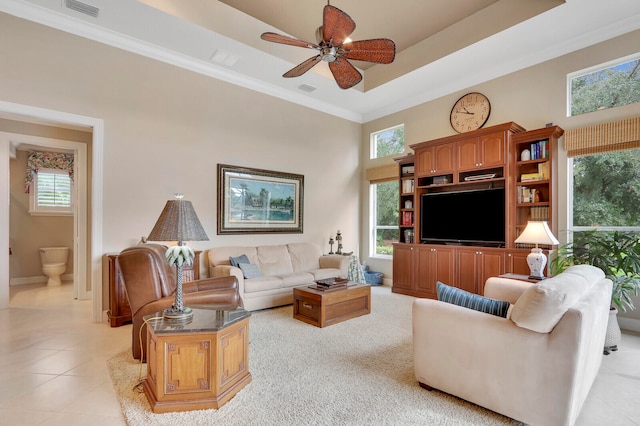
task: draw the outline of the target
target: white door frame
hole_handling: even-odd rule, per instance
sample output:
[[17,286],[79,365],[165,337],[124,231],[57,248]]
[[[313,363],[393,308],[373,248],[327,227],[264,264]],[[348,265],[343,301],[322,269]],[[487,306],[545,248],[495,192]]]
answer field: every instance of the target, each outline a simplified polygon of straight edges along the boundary
[[[102,228],[103,208],[103,165],[104,123],[102,119],[24,105],[0,101],[0,115],[23,121],[45,122],[50,125],[61,124],[88,127],[92,129],[92,178],[90,183],[91,193],[91,244],[87,254],[90,261],[77,266],[74,271],[84,270],[90,282],[90,290],[84,292],[84,298],[92,298],[92,322],[102,322],[102,242],[103,232]],[[0,138],[0,199],[5,208],[0,208],[0,230],[4,230],[3,234],[9,236],[9,165],[11,144],[8,138]],[[0,253],[6,253],[0,257],[0,308],[7,308],[9,304],[9,238],[0,238]],[[86,273],[86,265],[90,265],[90,274]],[[73,281],[85,281],[81,279]],[[79,295],[84,291],[80,290]]]

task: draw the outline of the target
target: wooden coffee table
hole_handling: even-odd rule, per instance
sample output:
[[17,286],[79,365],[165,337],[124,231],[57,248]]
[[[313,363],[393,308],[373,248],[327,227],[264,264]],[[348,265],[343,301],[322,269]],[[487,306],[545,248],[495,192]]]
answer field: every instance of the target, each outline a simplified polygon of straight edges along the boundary
[[294,318],[319,327],[326,327],[359,316],[369,314],[371,310],[371,287],[367,284],[351,284],[347,288],[338,290],[324,291],[316,290],[310,286],[294,288],[293,293],[294,298],[293,307],[293,314]]

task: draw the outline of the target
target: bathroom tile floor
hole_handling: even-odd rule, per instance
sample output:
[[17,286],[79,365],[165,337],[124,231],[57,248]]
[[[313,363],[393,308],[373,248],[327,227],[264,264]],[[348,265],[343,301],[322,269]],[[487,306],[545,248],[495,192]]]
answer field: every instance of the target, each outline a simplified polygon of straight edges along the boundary
[[[72,299],[73,285],[66,283],[59,287],[47,287],[43,285],[23,285],[10,287],[10,309],[0,310],[0,424],[22,425],[99,426],[125,425],[106,367],[106,360],[130,347],[131,325],[112,328],[105,323],[99,324],[91,323],[91,301],[76,301]],[[603,358],[602,366],[578,419],[576,426],[599,426],[604,424],[620,426],[640,426],[640,409],[638,403],[640,392],[640,334],[624,332],[619,350]]]

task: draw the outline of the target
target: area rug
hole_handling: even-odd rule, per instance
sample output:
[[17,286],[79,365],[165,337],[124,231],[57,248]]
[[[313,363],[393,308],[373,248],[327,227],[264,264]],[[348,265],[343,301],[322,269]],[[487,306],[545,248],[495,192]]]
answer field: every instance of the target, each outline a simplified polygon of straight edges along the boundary
[[133,389],[140,378],[140,363],[132,358],[129,350],[108,360],[108,368],[126,420],[129,425],[329,425],[514,425],[521,423],[438,391],[429,392],[419,386],[413,374],[412,352],[411,309],[413,298],[392,293],[388,287],[372,287],[372,313],[324,328],[318,328],[294,319],[291,305],[252,313],[250,324],[249,367],[253,380],[222,408],[161,414],[153,414],[143,393]]

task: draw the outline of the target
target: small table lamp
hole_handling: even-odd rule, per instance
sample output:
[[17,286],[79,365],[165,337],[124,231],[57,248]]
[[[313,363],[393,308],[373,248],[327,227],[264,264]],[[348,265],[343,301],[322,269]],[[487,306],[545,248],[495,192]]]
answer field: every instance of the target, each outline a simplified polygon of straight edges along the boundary
[[178,241],[177,246],[169,247],[166,254],[167,261],[170,265],[177,264],[177,278],[176,299],[172,308],[165,309],[163,313],[164,318],[176,320],[187,320],[193,317],[192,309],[184,306],[182,287],[182,264],[192,265],[194,252],[183,243],[187,241],[205,241],[209,240],[200,222],[190,201],[183,200],[183,194],[175,194],[176,199],[168,201],[155,225],[147,239],[151,241]]
[[538,244],[553,245],[559,244],[559,242],[550,230],[546,221],[529,221],[523,232],[516,238],[515,243],[530,244],[535,244],[535,247],[531,249],[531,253],[527,257],[527,262],[530,269],[530,279],[540,280],[544,279],[544,268],[547,262],[546,256],[538,246]]

